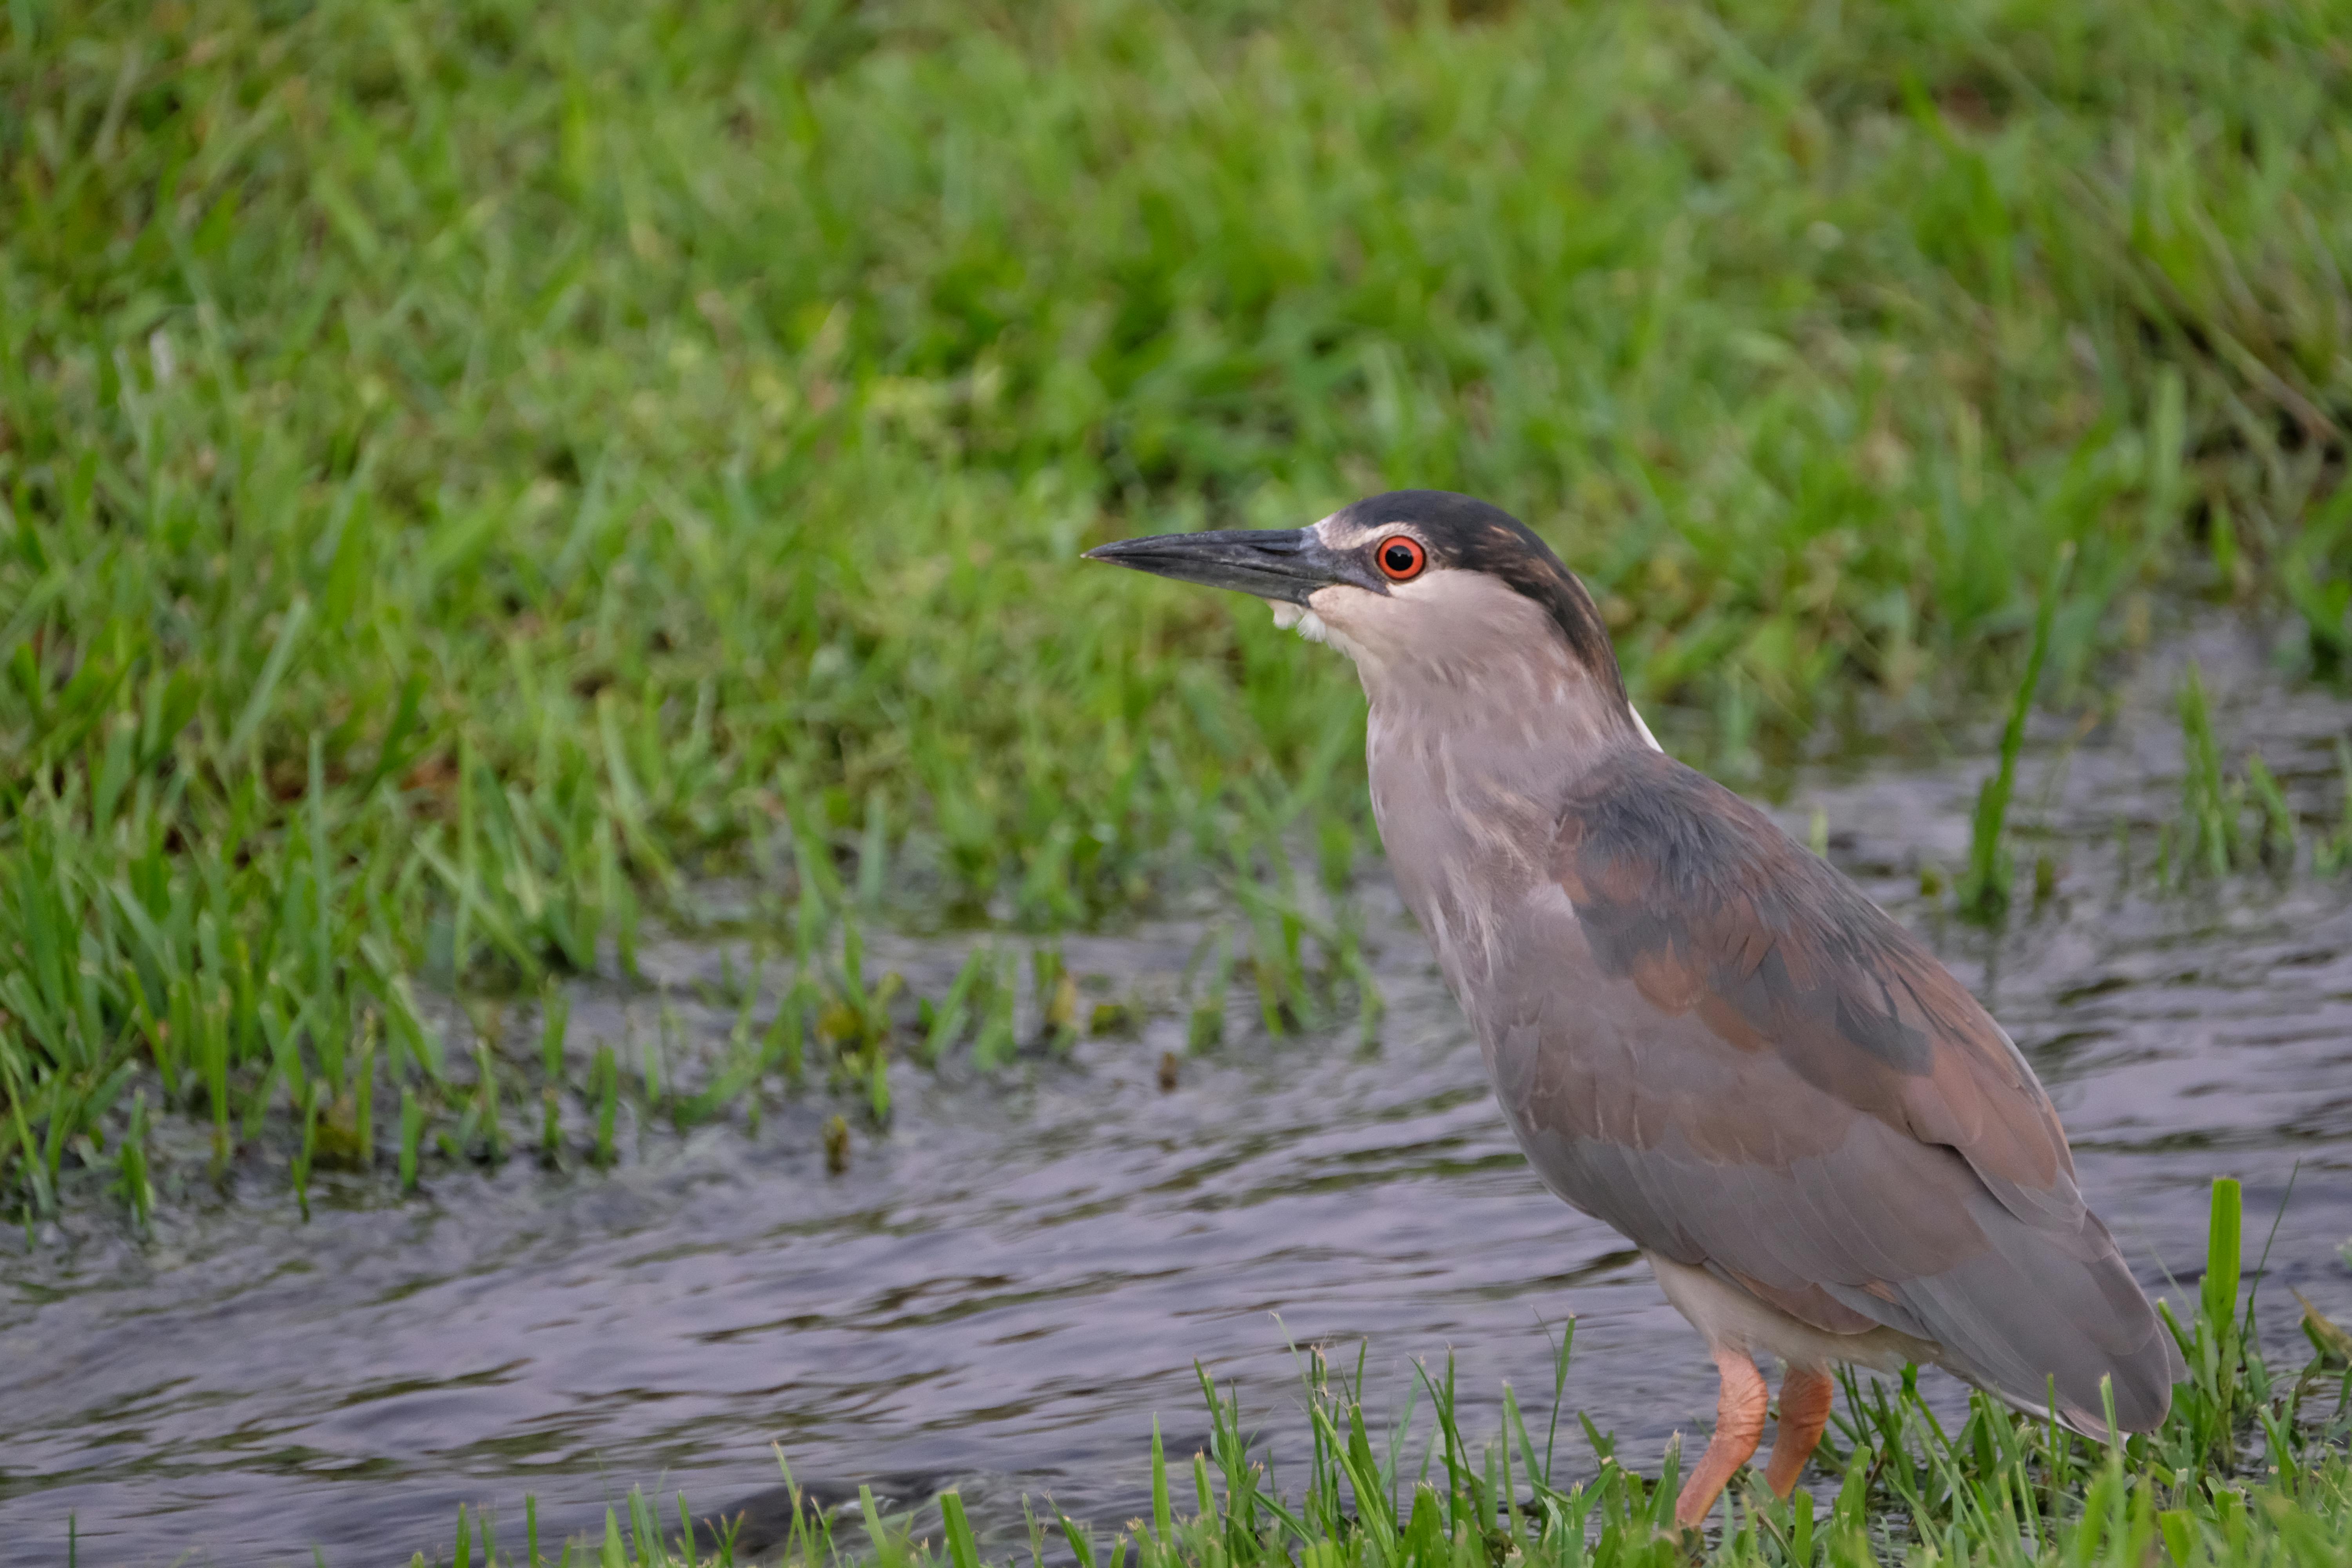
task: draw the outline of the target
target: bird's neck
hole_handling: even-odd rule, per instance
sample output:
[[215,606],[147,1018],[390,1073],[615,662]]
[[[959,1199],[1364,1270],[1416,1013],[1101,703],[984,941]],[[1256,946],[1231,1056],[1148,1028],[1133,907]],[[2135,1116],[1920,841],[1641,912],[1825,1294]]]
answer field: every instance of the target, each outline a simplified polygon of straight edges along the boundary
[[1480,668],[1461,663],[1384,668],[1360,661],[1371,707],[1368,734],[1368,768],[1375,817],[1402,893],[1433,942],[1454,990],[1492,964],[1501,920],[1549,874],[1549,846],[1567,790],[1595,761],[1619,748],[1652,743],[1617,689],[1567,657],[1530,658],[1522,647]]

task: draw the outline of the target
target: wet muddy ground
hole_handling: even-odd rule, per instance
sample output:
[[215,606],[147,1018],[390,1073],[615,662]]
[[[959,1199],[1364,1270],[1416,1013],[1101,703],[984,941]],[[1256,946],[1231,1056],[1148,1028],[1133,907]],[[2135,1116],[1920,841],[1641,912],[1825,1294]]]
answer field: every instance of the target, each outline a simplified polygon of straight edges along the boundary
[[[1566,1397],[1648,1468],[1668,1436],[1710,1417],[1714,1381],[1699,1346],[1618,1237],[1542,1194],[1492,1109],[1478,1058],[1416,934],[1376,880],[1365,892],[1373,963],[1390,1007],[1370,1050],[1354,1034],[1267,1040],[1239,983],[1225,1040],[1161,1088],[1161,1054],[1186,1048],[1178,1013],[983,1081],[902,1071],[888,1131],[858,1131],[848,1173],[827,1174],[812,1104],[742,1127],[654,1137],[615,1173],[548,1175],[525,1158],[398,1203],[375,1185],[331,1190],[305,1227],[281,1186],[166,1211],[143,1246],[95,1220],[0,1242],[0,1555],[62,1562],[68,1514],[93,1563],[310,1562],[313,1542],[335,1568],[446,1551],[459,1502],[492,1505],[513,1540],[528,1491],[550,1536],[592,1527],[632,1486],[685,1491],[698,1510],[773,1515],[779,1444],[801,1479],[833,1496],[864,1482],[908,1501],[951,1482],[998,1531],[1014,1525],[1024,1493],[1110,1526],[1140,1510],[1154,1415],[1182,1455],[1204,1429],[1194,1364],[1237,1384],[1280,1469],[1304,1441],[1292,1345],[1368,1343],[1374,1405],[1402,1411],[1414,1360],[1456,1359],[1467,1432],[1491,1431],[1504,1379],[1534,1408],[1549,1403],[1548,1324],[1580,1320]],[[2246,1179],[2250,1260],[2279,1217],[2261,1301],[2273,1356],[2300,1362],[2291,1289],[2352,1318],[2352,879],[2248,877],[2184,893],[2154,887],[2155,826],[2178,812],[2180,742],[2169,692],[2187,651],[2201,658],[2227,744],[2257,744],[2300,805],[2334,816],[2342,700],[2272,677],[2245,633],[2221,627],[2139,674],[2117,721],[2082,736],[2055,722],[2029,747],[2019,814],[2061,873],[2053,894],[1995,938],[1937,916],[1918,892],[1922,861],[1959,866],[1982,756],[1832,763],[1804,774],[1783,816],[1801,837],[1820,808],[1833,859],[1919,930],[2007,1024],[2057,1099],[2088,1191],[2147,1284],[2182,1300],[2200,1264],[2207,1183],[2222,1173]],[[1198,924],[1069,941],[1066,962],[1114,994],[1171,995]],[[692,994],[741,955],[673,942],[643,956],[687,1033],[722,1036],[730,1018]],[[574,1043],[644,1030],[657,997],[590,984],[579,995]],[[870,966],[951,972],[949,946],[874,942]],[[1564,1436],[1563,1470],[1591,1458]]]

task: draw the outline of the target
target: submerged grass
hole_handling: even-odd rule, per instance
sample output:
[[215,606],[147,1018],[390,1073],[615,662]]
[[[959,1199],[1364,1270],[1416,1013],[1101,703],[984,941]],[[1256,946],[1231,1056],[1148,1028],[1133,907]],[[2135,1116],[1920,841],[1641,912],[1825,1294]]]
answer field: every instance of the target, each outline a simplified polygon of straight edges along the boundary
[[[0,7],[0,1180],[37,1213],[81,1169],[138,1192],[134,1105],[209,1120],[223,1171],[258,1131],[416,1171],[441,1148],[500,1148],[495,1063],[469,1110],[416,990],[530,992],[546,973],[620,967],[694,874],[751,868],[866,920],[889,903],[1039,932],[1122,916],[1209,864],[1266,891],[1213,981],[1249,969],[1273,1027],[1311,1018],[1280,873],[1297,848],[1342,869],[1366,850],[1359,708],[1343,669],[1225,605],[1072,564],[1082,545],[1133,529],[1299,521],[1392,483],[1474,489],[1528,517],[1589,576],[1643,700],[1684,754],[1742,774],[1864,702],[1926,717],[2013,682],[2036,584],[2071,545],[2075,587],[2050,632],[2050,688],[2074,691],[2099,654],[2148,635],[2148,594],[2198,591],[2300,616],[2315,668],[2342,662],[2352,489],[2340,482],[2352,405],[2352,68],[2336,5],[1704,5],[1689,0],[1467,8],[1075,0],[1024,7],[664,5],[176,0]],[[1009,1054],[994,980],[962,998],[983,1061]],[[396,1152],[357,1134],[373,1094],[401,1104]]]
[[1967,917],[1987,923],[1997,921],[2009,908],[2013,877],[2013,862],[2003,835],[2014,787],[2016,766],[2047,658],[2057,606],[2063,591],[2072,557],[2071,548],[2062,548],[2041,595],[2022,679],[2017,687],[2000,740],[1997,772],[1981,785],[1972,817],[1969,866],[1958,893],[1960,909]]
[[[2352,732],[2335,737],[2335,786],[2326,796],[2297,802],[2257,748],[2248,748],[2233,767],[2226,758],[2200,668],[2191,660],[2175,692],[2183,755],[2179,813],[2155,823],[2153,889],[2176,895],[2243,874],[2339,876],[2352,868]],[[1954,890],[1956,913],[1982,923],[1997,923],[2009,910],[2015,868],[2009,837],[2009,818],[2018,761],[2046,645],[2053,596],[2045,596],[2021,683],[2013,696],[1994,772],[1982,783],[1972,816],[1969,863]],[[2118,884],[2128,885],[2139,871],[2130,823],[2117,822]],[[2035,858],[2035,901],[2048,898],[2058,872],[2054,858],[2046,852]],[[1922,868],[1922,896],[1937,897],[1944,891],[1941,870],[1930,862]],[[1816,809],[1816,852],[1820,854],[1828,825]]]
[[2248,751],[2233,773],[2225,763],[2200,669],[2192,661],[2178,690],[2177,702],[2183,743],[2182,800],[2179,816],[2158,826],[2156,874],[2159,885],[2176,889],[2259,868],[2281,875],[2302,868],[2330,876],[2352,868],[2352,736],[2338,736],[2336,745],[2338,793],[2333,816],[2313,823],[2295,809],[2259,751]]
[[[1883,1563],[2193,1568],[2336,1568],[2352,1539],[2352,1343],[2334,1324],[2308,1327],[2315,1354],[2293,1371],[2274,1369],[2254,1330],[2252,1286],[2242,1277],[2240,1186],[2228,1178],[2214,1184],[2208,1258],[2186,1323],[2165,1312],[2189,1368],[2164,1428],[2109,1447],[1975,1394],[1956,1429],[1924,1405],[1910,1375],[1893,1386],[1848,1379],[1814,1471],[1835,1481],[1780,1502],[1749,1472],[1734,1485],[1703,1543],[1675,1527],[1675,1453],[1654,1479],[1631,1470],[1591,1421],[1574,1417],[1600,1468],[1591,1481],[1557,1479],[1574,1322],[1558,1345],[1549,1417],[1538,1438],[1507,1384],[1502,1428],[1481,1447],[1464,1437],[1452,1373],[1423,1369],[1413,1401],[1385,1432],[1373,1428],[1358,1377],[1335,1376],[1319,1350],[1307,1352],[1306,1408],[1312,1442],[1304,1477],[1271,1474],[1232,1394],[1202,1376],[1212,1436],[1204,1449],[1173,1465],[1155,1430],[1150,1457],[1151,1515],[1107,1532],[1046,1505],[1031,1516],[1033,1548],[1008,1560],[1040,1562],[1046,1539],[1082,1568],[1594,1568],[1706,1564],[1841,1568]],[[800,1505],[789,1540],[757,1555],[800,1568],[982,1568],[988,1563],[955,1491],[942,1494],[923,1518],[886,1514],[865,1488],[854,1515]],[[608,1512],[603,1535],[541,1551],[533,1512],[526,1549],[502,1552],[487,1521],[460,1518],[453,1563],[503,1565],[716,1565],[739,1561],[729,1521],[695,1518],[679,1497],[672,1526],[642,1492]]]

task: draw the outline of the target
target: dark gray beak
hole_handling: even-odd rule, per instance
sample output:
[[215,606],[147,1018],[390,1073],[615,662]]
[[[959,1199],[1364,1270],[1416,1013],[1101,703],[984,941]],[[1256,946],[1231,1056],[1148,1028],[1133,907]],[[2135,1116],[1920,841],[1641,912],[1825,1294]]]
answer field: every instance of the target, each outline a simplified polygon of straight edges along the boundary
[[1147,537],[1113,542],[1085,552],[1087,557],[1194,584],[1239,591],[1267,600],[1303,605],[1316,589],[1342,583],[1385,594],[1386,582],[1353,555],[1328,550],[1310,529],[1211,531]]

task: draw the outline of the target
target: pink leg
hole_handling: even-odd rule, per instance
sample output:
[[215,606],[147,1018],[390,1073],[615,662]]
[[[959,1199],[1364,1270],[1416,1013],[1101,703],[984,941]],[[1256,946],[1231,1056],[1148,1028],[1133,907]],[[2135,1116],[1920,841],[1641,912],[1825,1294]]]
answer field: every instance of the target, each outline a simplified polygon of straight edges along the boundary
[[1780,1417],[1766,1479],[1775,1496],[1788,1498],[1823,1433],[1833,1400],[1834,1383],[1825,1369],[1791,1366],[1784,1376],[1780,1390]]
[[1716,1360],[1722,1380],[1717,1427],[1712,1439],[1677,1497],[1676,1521],[1688,1530],[1703,1523],[1731,1478],[1751,1457],[1760,1442],[1767,1409],[1767,1391],[1764,1378],[1746,1353],[1727,1347],[1717,1347]]

